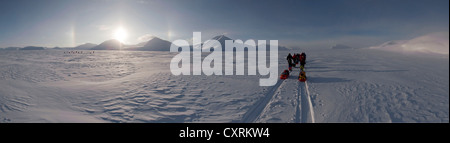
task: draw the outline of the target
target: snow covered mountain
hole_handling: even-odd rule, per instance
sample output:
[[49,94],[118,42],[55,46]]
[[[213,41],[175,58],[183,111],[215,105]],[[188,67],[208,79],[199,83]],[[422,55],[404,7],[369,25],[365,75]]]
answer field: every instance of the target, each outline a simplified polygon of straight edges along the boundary
[[[135,45],[132,45],[138,47],[143,47],[149,42],[147,41],[145,42],[141,42]],[[149,41],[150,41],[150,40],[149,39]]]
[[120,41],[113,39],[112,40],[108,40],[104,42],[99,45],[96,46],[90,49],[94,50],[120,50],[122,47],[122,43]]
[[382,44],[382,45],[370,47],[372,49],[377,49],[396,52],[408,54],[421,54],[430,55],[447,56],[448,58],[449,52],[449,32],[435,32],[437,33],[433,33],[422,36],[409,40],[388,41],[388,42]]
[[19,50],[21,48],[19,47],[8,47],[3,50]]
[[87,43],[80,45],[74,48],[77,50],[89,50],[99,45],[96,44],[88,43]]
[[219,42],[222,46],[224,51],[225,47],[225,41],[228,40],[234,40],[224,35],[219,35],[217,36],[216,36],[212,38],[211,39],[211,40],[215,40],[219,41]]
[[141,47],[135,48],[135,50],[144,51],[170,51],[170,47],[172,43],[166,40],[161,39],[157,37],[155,37],[150,40],[144,45]]
[[226,40],[234,40],[224,35],[219,35],[217,36],[216,36],[210,39],[215,40],[219,41],[222,45],[224,45]]
[[[228,40],[235,40],[233,39],[232,39],[224,35],[219,35],[217,36],[216,36],[210,39],[211,40],[216,40],[220,43],[222,47],[222,51],[225,51],[225,41]],[[288,50],[287,48],[282,46],[278,45],[278,50],[281,51]],[[203,47],[202,51],[210,51],[210,48],[212,47]],[[270,46],[269,43],[267,43],[266,48],[266,50],[270,50]],[[192,47],[196,48],[200,48],[200,45],[195,45]],[[258,47],[263,45],[256,45],[256,50],[258,50]],[[201,45],[205,45],[207,41],[206,41]],[[215,45],[213,46],[214,48],[218,46],[220,45]],[[247,51],[248,49],[246,48],[243,50]],[[245,43],[244,46],[245,47],[246,47]],[[265,41],[268,42],[270,41]],[[257,44],[259,43],[254,43]],[[244,40],[243,42],[245,42]],[[256,40],[255,42],[257,42]]]
[[46,48],[42,47],[32,46],[28,46],[26,47],[18,49],[21,50],[43,50]]
[[[225,51],[225,41],[228,40],[234,40],[224,35],[219,35],[217,36],[216,36],[210,39],[211,40],[216,40],[222,45],[214,45],[213,48],[218,48],[216,47],[223,46],[221,47],[222,51]],[[203,45],[208,44],[208,43],[206,43],[210,41],[206,41],[202,43],[201,44],[201,45],[193,45],[192,47],[195,49],[200,49],[202,45]],[[212,47],[202,47],[202,51],[210,51],[210,48]],[[209,43],[211,46],[212,44],[213,43]]]

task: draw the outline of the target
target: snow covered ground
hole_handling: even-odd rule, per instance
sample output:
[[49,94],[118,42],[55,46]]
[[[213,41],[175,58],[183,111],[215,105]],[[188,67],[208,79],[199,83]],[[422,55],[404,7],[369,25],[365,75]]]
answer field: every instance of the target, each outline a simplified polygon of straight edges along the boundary
[[307,56],[306,70],[308,78],[307,83],[299,83],[297,79],[300,70],[296,67],[288,80],[279,80],[275,86],[267,87],[259,87],[259,76],[174,76],[170,73],[169,64],[175,53],[142,51],[97,51],[93,54],[65,54],[60,50],[22,51],[0,51],[0,122],[203,122],[354,122],[449,122],[449,59],[440,57],[418,57],[370,49],[348,49],[336,50],[325,48],[321,49],[302,49],[302,51],[279,51],[279,73],[287,68],[285,58],[288,52],[306,52]]

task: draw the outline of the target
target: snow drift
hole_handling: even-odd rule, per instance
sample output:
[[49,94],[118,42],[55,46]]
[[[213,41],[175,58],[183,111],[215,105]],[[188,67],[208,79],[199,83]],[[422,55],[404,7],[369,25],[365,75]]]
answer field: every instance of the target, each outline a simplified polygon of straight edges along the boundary
[[389,41],[378,46],[370,47],[372,49],[377,49],[403,53],[412,54],[422,54],[435,55],[448,56],[449,54],[449,32],[435,32],[437,33],[433,33],[422,36],[409,40],[407,40]]

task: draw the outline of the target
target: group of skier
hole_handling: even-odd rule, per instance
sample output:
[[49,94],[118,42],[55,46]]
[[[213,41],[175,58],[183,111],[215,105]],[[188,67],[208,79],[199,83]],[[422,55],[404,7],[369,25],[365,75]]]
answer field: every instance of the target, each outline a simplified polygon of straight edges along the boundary
[[288,55],[286,58],[286,59],[288,63],[288,70],[284,70],[281,76],[280,75],[280,79],[285,79],[290,75],[288,74],[292,71],[292,67],[296,67],[296,65],[300,64],[300,68],[299,81],[304,82],[306,81],[306,77],[305,68],[304,69],[306,62],[306,55],[303,51],[300,55],[300,53],[294,53],[294,55],[293,56],[290,52]]
[[[64,51],[64,54],[83,54],[83,51]],[[85,52],[85,54],[94,54],[94,51],[87,51],[89,52]]]

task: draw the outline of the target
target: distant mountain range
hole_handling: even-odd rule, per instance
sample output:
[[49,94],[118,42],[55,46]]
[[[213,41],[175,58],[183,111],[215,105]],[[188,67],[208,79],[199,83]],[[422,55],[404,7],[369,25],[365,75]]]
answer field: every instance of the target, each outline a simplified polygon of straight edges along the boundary
[[88,43],[85,44],[80,45],[74,48],[76,49],[85,50],[89,50],[99,45],[96,44]]
[[0,48],[0,50],[44,50],[47,48],[43,47],[32,46],[28,46],[26,47],[22,47],[24,48],[18,47],[8,47],[4,49]]
[[126,49],[128,50],[145,51],[170,51],[170,47],[172,43],[168,41],[160,39],[161,38],[155,37],[144,44],[144,43],[141,43],[133,47]]
[[431,33],[421,36],[408,40],[403,40],[389,41],[377,46],[373,46],[369,48],[371,49],[375,49],[388,51],[406,54],[415,54],[435,56],[441,56],[448,57],[449,53],[449,32],[445,31],[443,32],[437,32]]
[[46,48],[42,47],[30,46],[25,47],[18,50],[43,50]]
[[94,47],[90,49],[92,50],[121,50],[123,46],[123,44],[119,41],[114,39],[112,40],[108,40],[104,42],[99,45],[98,45]]
[[22,47],[8,47],[3,50],[18,50]]
[[[225,41],[228,40],[235,40],[233,39],[232,39],[224,35],[218,35],[220,36],[216,36],[211,39],[212,40],[216,40],[220,43],[222,47],[222,51],[225,51]],[[288,50],[287,48],[282,46],[278,46],[278,50]],[[210,51],[210,48],[212,47],[202,47],[202,51],[207,50],[205,51]],[[268,44],[266,44],[266,50],[270,50],[270,45]],[[200,45],[194,45],[193,48],[200,48]],[[259,47],[263,45],[256,45],[256,50],[258,50],[258,46]],[[201,44],[204,45],[206,44],[205,42],[208,42],[208,40]],[[245,48],[244,51],[246,51],[249,49]],[[244,44],[243,46],[246,47],[248,46]],[[267,43],[269,42],[268,40]],[[257,44],[259,43],[254,43]],[[244,40],[243,42],[245,42]],[[257,42],[256,40],[255,42]]]
[[[157,37],[156,37],[146,42],[144,42],[134,45],[128,45],[124,44],[117,40],[111,39],[113,40],[108,40],[98,45],[97,44],[89,43],[83,44],[75,47],[65,48],[56,47],[54,48],[49,48],[47,49],[59,50],[63,49],[74,50],[120,50],[143,51],[170,51],[171,42]],[[3,49],[0,48],[0,50],[43,50],[48,48],[42,47],[29,46],[24,48],[16,47],[10,47]],[[225,48],[225,41],[228,40],[234,40],[224,35],[220,35],[212,38],[210,39],[213,40],[217,40],[222,45],[222,49],[224,52]],[[190,47],[191,49],[200,47],[200,45],[191,45]],[[277,48],[280,50],[288,50],[287,48],[280,46]],[[266,45],[266,49],[269,50],[270,45]],[[208,48],[204,47],[204,51]],[[202,43],[203,46],[206,43]]]

